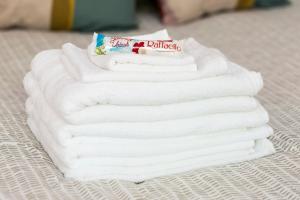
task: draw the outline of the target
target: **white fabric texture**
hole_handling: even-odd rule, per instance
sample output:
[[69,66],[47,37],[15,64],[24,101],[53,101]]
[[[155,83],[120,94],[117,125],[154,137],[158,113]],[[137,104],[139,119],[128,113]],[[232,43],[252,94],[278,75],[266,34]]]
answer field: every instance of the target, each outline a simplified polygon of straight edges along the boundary
[[[138,35],[134,36],[124,36],[126,37],[130,37],[140,40],[147,40],[145,39],[150,38],[154,40],[168,40],[172,39],[169,35],[167,29],[163,29],[149,34]],[[92,42],[94,42],[93,40]],[[95,45],[96,47],[96,44]]]
[[141,157],[167,155],[171,155],[183,152],[197,150],[201,149],[206,151],[208,154],[214,151],[223,151],[222,146],[229,146],[233,148],[241,142],[243,142],[266,138],[271,135],[273,131],[270,127],[265,125],[255,128],[247,128],[235,129],[210,133],[205,133],[186,136],[167,138],[148,138],[144,139],[134,138],[115,138],[107,136],[103,137],[95,136],[91,137],[83,136],[75,136],[69,139],[68,143],[60,144],[55,140],[55,135],[43,121],[39,121],[35,114],[28,113],[30,117],[29,121],[30,126],[37,127],[39,130],[39,138],[43,137],[45,142],[42,143],[60,154],[57,157],[63,157],[65,161],[69,163],[78,158],[100,157]]
[[[114,157],[84,158],[78,157],[69,163],[68,162],[69,157],[65,158],[62,156],[63,152],[59,149],[47,144],[50,142],[49,137],[45,137],[38,135],[44,132],[35,128],[35,124],[29,119],[29,124],[32,130],[40,141],[41,141],[44,147],[56,164],[62,171],[66,177],[70,177],[82,180],[107,179],[122,179],[132,181],[140,181],[167,174],[177,173],[203,167],[242,161],[253,159],[274,153],[274,149],[271,143],[266,139],[249,140],[244,142],[239,142],[214,148],[209,148],[179,153],[177,154],[153,157],[147,157],[143,156],[139,158],[134,157],[124,158]],[[143,165],[135,165],[130,163],[147,163]],[[270,134],[260,135],[262,137],[267,136]],[[156,160],[157,164],[154,164]]]
[[[112,71],[103,69],[90,62],[86,50],[81,49],[70,43],[63,45],[62,62],[70,73],[78,80],[85,82],[93,82],[106,80],[143,81],[165,81],[188,80],[213,76],[225,73],[228,67],[225,56],[219,51],[215,49],[210,49],[203,46],[194,40],[191,38],[185,41],[185,45],[189,47],[188,50],[189,54],[194,58],[196,66],[189,64],[185,64],[185,66],[178,68],[185,68],[179,72],[174,72],[177,66],[173,65],[163,67],[154,65],[143,67],[146,68],[152,68],[146,72],[141,71],[141,65],[135,66],[137,64],[127,64],[129,68],[136,68],[140,70],[122,72],[118,71]],[[175,68],[168,73],[160,71],[160,68]],[[188,67],[192,69],[192,73],[187,71]],[[122,64],[122,69],[125,69],[125,64]],[[140,55],[133,55],[139,58]],[[148,72],[155,69],[155,72]],[[196,67],[196,72],[194,69]],[[150,60],[156,59],[154,58]]]
[[[183,136],[187,136],[191,137],[199,135],[204,135],[217,133],[221,131],[229,132],[233,129],[240,129],[264,126],[268,121],[268,116],[261,106],[259,110],[247,113],[238,113],[236,118],[233,120],[229,119],[234,117],[235,113],[224,114],[220,114],[224,119],[223,125],[218,125],[218,130],[214,127],[216,123],[210,122],[210,123],[203,117],[197,122],[198,119],[188,119],[168,121],[163,121],[143,123],[101,123],[81,125],[73,125],[67,124],[52,112],[50,108],[45,104],[45,109],[41,110],[33,105],[30,101],[26,101],[26,109],[29,116],[30,116],[38,122],[47,124],[47,128],[51,132],[56,141],[63,146],[67,146],[77,141],[75,144],[82,143],[90,144],[95,143],[96,145],[99,137],[100,142],[104,138],[115,138],[115,140],[119,138],[126,141],[126,139],[135,139],[139,141],[143,141],[140,139],[145,139],[145,141],[156,141],[152,144],[161,144],[154,139],[161,139],[164,141],[170,142],[174,137]],[[189,125],[192,126],[194,122],[200,128],[191,131]],[[216,114],[208,116],[213,119],[218,119]],[[174,126],[181,131],[178,131],[170,126]],[[221,134],[221,136],[230,135],[229,133],[225,134]],[[80,140],[73,139],[80,136]],[[150,129],[149,132],[142,129]],[[129,146],[138,146],[136,144]],[[271,132],[269,131],[260,131],[263,132]],[[126,132],[122,130],[126,128]],[[115,130],[119,128],[119,132]],[[141,142],[141,147],[144,146]],[[178,149],[180,144],[177,145]],[[170,144],[174,144],[174,140],[173,142]],[[241,130],[236,131],[241,132]]]
[[118,167],[104,166],[90,166],[80,169],[72,169],[61,167],[64,172],[66,177],[75,177],[80,180],[91,180],[99,178],[99,177],[104,178],[112,179],[113,178],[121,179],[133,181],[141,181],[156,177],[161,176],[168,174],[172,174],[208,166],[221,165],[230,163],[235,162],[239,162],[253,159],[268,155],[274,152],[272,145],[268,140],[258,140],[254,149],[228,152],[205,156],[198,157],[194,157],[189,159],[185,159],[175,162],[168,163],[164,165],[149,165],[146,167],[141,168],[137,167],[126,167],[122,166]]
[[255,72],[251,72],[235,64],[231,63],[228,71],[225,75],[202,79],[198,79],[186,81],[158,82],[150,82],[106,81],[86,84],[75,80],[67,73],[64,67],[61,63],[59,57],[55,57],[50,59],[46,59],[40,54],[32,61],[32,72],[25,77],[25,90],[30,91],[31,84],[30,83],[34,76],[49,102],[51,106],[58,109],[65,114],[69,114],[76,111],[81,110],[86,107],[105,104],[120,105],[157,105],[199,100],[201,99],[228,96],[253,96],[262,88],[263,84],[262,79],[260,74]]
[[262,89],[263,83],[260,73],[249,71],[227,60],[220,52],[202,46],[192,39],[188,39],[191,45],[195,47],[190,56],[196,61],[198,67],[196,72],[137,72],[131,71],[125,72],[104,70],[92,64],[87,55],[87,51],[70,44],[63,45],[62,50],[50,50],[39,53],[31,62],[32,70],[24,77],[24,86],[29,97],[26,102],[26,110],[28,117],[28,124],[34,134],[41,143],[54,162],[66,177],[71,177],[81,180],[108,179],[120,179],[132,181],[141,181],[163,175],[177,173],[202,167],[225,164],[253,159],[274,153],[274,147],[267,138],[274,132],[268,125],[269,117],[266,111],[254,97]]
[[[88,46],[88,55],[90,59],[93,63],[99,67],[109,70],[113,71],[144,72],[176,72],[193,71],[197,71],[197,66],[193,56],[187,53],[183,53],[179,55],[148,55],[144,55],[128,53],[123,53],[119,54],[117,53],[105,55],[100,55],[100,56],[95,53],[96,46],[97,34],[94,34],[92,43]],[[158,31],[158,32],[151,34],[134,37],[129,37],[134,39],[153,40],[169,40],[169,36],[167,31]],[[64,44],[63,49],[72,45],[69,44]]]
[[[87,107],[67,115],[57,109],[57,113],[67,122],[73,124],[84,124],[102,122],[145,122],[167,120],[188,118],[212,114],[220,113],[241,112],[252,111],[257,108],[259,104],[253,97],[243,96],[238,96],[234,97],[224,97],[205,99],[201,100],[154,106],[130,106],[108,105],[96,105],[91,107]],[[32,82],[30,90],[28,92],[30,96],[29,101],[36,106],[38,110],[43,110],[47,107],[47,103],[42,93],[36,80],[31,80]]]
[[71,125],[64,122],[61,118],[57,116],[49,106],[45,104],[42,111],[33,107],[30,101],[26,101],[26,105],[28,113],[35,112],[37,116],[41,116],[40,120],[46,122],[60,144],[67,144],[70,139],[76,136],[86,136],[84,137],[93,136],[109,137],[130,138],[146,138],[171,137],[189,135],[233,129],[248,127],[257,127],[266,124],[269,120],[267,112],[260,106],[255,110],[248,112],[242,112],[224,113],[207,115],[196,117],[163,121],[143,122],[106,122],[90,124],[76,125]]
[[[68,166],[65,161],[60,159],[61,152],[56,152],[47,146],[43,137],[39,138],[38,134],[36,134],[37,138],[41,141],[44,147],[52,159],[64,174],[67,177],[75,178],[81,180],[110,179],[122,179],[137,182],[164,175],[178,173],[202,167],[232,163],[254,159],[274,153],[274,149],[271,143],[266,139],[259,139],[254,141],[256,142],[251,141],[236,144],[236,149],[239,145],[243,145],[240,150],[235,150],[229,151],[230,147],[223,147],[221,153],[214,153],[213,149],[208,150],[213,154],[205,154],[205,150],[195,151],[189,152],[185,154],[169,156],[169,160],[174,157],[180,160],[171,162],[154,164],[146,164],[143,166],[124,166],[124,163],[134,160],[133,162],[137,162],[138,159],[132,158],[123,158],[123,165],[102,165],[107,161],[120,163],[119,158],[100,158],[98,161],[92,158],[91,159],[75,160],[72,164],[73,167]],[[29,119],[29,125],[34,133],[41,133],[40,130],[36,129]],[[161,158],[157,157],[156,159],[166,159],[167,156]],[[186,159],[179,159],[182,155]],[[252,142],[256,145],[251,148]],[[142,157],[141,161],[148,158]],[[153,158],[149,159],[153,162]],[[92,163],[94,162],[101,162],[99,163]]]

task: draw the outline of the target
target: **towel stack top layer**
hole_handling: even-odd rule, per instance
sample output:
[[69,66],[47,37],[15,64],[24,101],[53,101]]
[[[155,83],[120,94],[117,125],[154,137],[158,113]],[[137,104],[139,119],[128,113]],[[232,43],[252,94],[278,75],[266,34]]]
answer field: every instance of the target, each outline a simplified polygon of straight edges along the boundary
[[[24,77],[24,86],[29,97],[26,102],[26,111],[28,115],[28,124],[36,137],[65,176],[82,180],[114,178],[135,181],[139,181],[160,176],[183,172],[197,168],[243,161],[261,157],[273,153],[274,149],[267,137],[272,134],[272,128],[267,125],[269,118],[267,112],[254,97],[264,87],[260,73],[250,71],[230,61],[218,50],[205,47],[192,38],[181,40],[183,52],[179,54],[161,54],[153,52],[149,55],[126,53],[116,53],[104,55],[98,55],[94,53],[97,41],[95,35],[92,42],[87,49],[81,49],[70,43],[64,44],[61,49],[54,49],[41,52],[35,56],[31,63],[32,70]],[[166,29],[152,34],[130,38],[137,40],[162,40],[171,41]]]

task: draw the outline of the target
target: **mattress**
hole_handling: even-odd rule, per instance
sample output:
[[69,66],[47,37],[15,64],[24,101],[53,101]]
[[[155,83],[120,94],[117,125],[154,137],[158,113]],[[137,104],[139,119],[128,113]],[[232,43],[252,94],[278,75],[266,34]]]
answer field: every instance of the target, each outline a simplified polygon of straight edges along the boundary
[[[238,63],[248,68],[262,72],[265,84],[264,89],[259,93],[258,98],[270,113],[271,119],[270,125],[274,128],[274,134],[271,139],[277,150],[276,154],[252,161],[220,166],[199,169],[179,174],[152,179],[138,184],[130,182],[114,180],[103,180],[87,182],[81,182],[71,179],[65,179],[35,138],[27,126],[24,106],[26,95],[22,85],[22,80],[29,67],[30,61],[35,54],[42,50],[52,48],[59,48],[64,42],[69,41],[85,48],[91,39],[91,34],[85,34],[61,32],[46,32],[30,30],[12,30],[0,31],[0,199],[190,199],[300,199],[300,38],[300,1],[294,1],[291,6],[266,10],[253,10],[220,14],[201,20],[197,20],[181,26],[173,26],[167,27],[171,35],[176,38],[181,38],[191,36],[208,46],[218,48],[233,61]],[[150,13],[141,13],[140,18],[140,29],[124,33],[126,35],[148,33],[162,28],[157,17]]]

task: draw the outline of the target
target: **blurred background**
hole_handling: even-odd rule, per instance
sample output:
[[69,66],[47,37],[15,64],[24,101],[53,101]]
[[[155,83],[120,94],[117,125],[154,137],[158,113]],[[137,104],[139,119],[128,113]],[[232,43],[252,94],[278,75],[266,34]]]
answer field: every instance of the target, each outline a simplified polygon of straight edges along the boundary
[[63,43],[71,42],[83,48],[89,44],[92,38],[92,32],[103,32],[110,35],[133,35],[149,33],[165,28],[173,38],[178,39],[193,37],[205,45],[220,49],[231,59],[242,65],[248,66],[259,70],[265,61],[270,66],[286,61],[286,56],[295,57],[300,44],[299,39],[300,4],[298,0],[165,0],[50,0],[0,0],[0,49],[14,48],[14,52],[22,52],[20,59],[22,64],[28,65],[33,55],[44,49],[60,48]]
[[214,15],[221,12],[232,11],[240,11],[250,9],[269,9],[275,7],[284,6],[290,4],[289,0],[184,0],[186,1],[178,0],[111,0],[107,1],[101,0],[45,0],[41,1],[37,0],[1,0],[0,5],[0,28],[14,28],[16,27],[55,30],[60,30],[81,31],[86,32],[91,31],[120,30],[133,29],[138,27],[142,19],[144,14],[152,15],[152,17],[148,16],[147,20],[156,20],[165,25],[181,25],[185,23],[197,20],[206,16]]

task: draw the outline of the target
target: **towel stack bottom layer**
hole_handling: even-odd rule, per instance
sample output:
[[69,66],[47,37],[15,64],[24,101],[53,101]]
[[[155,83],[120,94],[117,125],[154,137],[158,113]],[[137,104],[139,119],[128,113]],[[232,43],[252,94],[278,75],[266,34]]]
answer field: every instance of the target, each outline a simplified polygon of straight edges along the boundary
[[[65,176],[81,180],[106,179],[119,179],[133,181],[141,181],[160,176],[184,172],[198,168],[226,164],[254,159],[274,153],[273,145],[267,138],[274,131],[267,125],[269,118],[267,112],[254,97],[261,90],[263,83],[259,73],[249,71],[227,60],[225,66],[212,64],[211,60],[216,61],[215,56],[203,63],[203,58],[196,60],[198,67],[198,72],[176,73],[160,73],[156,76],[150,73],[116,72],[101,70],[97,73],[96,66],[89,62],[86,52],[72,45],[67,45],[61,50],[48,50],[37,55],[32,62],[32,71],[27,74],[24,80],[24,85],[29,97],[26,103],[26,109],[28,116],[28,123],[32,131],[54,162]],[[83,66],[90,70],[82,71]]]

